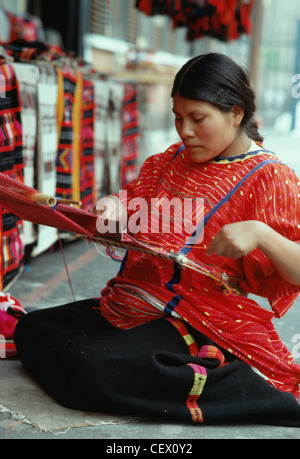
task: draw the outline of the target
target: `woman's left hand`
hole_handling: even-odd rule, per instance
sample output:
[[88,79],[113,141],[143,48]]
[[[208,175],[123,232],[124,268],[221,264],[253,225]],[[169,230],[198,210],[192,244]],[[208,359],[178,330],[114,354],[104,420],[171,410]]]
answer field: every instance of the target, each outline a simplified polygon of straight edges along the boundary
[[248,253],[259,247],[259,242],[262,235],[262,231],[264,230],[265,224],[260,221],[244,221],[225,225],[217,234],[209,246],[207,253],[209,255],[215,254],[215,255],[237,259],[248,254]]
[[207,253],[209,255],[213,254],[225,257],[236,259],[246,255],[250,252],[257,248],[263,252],[268,258],[273,266],[282,278],[294,285],[300,286],[300,243],[289,240],[264,223],[259,221],[249,220],[225,225],[218,233],[209,246]]

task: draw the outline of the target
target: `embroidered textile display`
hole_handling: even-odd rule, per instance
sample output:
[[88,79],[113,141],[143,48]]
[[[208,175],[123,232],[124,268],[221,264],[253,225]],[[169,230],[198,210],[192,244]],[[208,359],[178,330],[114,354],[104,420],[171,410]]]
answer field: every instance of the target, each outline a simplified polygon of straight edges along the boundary
[[[111,192],[119,191],[121,185],[120,168],[130,169],[133,177],[134,171],[129,164],[123,162],[122,140],[130,141],[130,132],[124,124],[129,122],[129,116],[137,116],[125,96],[124,83],[107,80],[99,81],[93,69],[85,68],[84,63],[79,60],[74,61],[57,48],[53,49],[42,43],[18,41],[11,44],[3,45],[1,52],[3,56],[0,69],[1,96],[0,103],[0,171],[23,181],[26,185],[36,188],[42,193],[81,202],[83,209],[90,209],[100,197]],[[2,243],[3,249],[1,282],[3,288],[14,278],[23,261],[25,246],[30,244],[31,255],[35,256],[48,249],[57,239],[57,229],[21,221],[4,209]],[[132,157],[138,154],[136,143],[136,150],[132,152]],[[14,60],[13,64],[6,63],[10,59]],[[30,59],[30,64],[21,61]]]
[[4,8],[0,5],[0,41],[5,43],[9,43],[18,40],[25,40],[29,42],[41,41],[45,41],[45,36],[43,27],[42,22],[39,17],[33,16],[29,14],[16,14],[9,12]]
[[105,194],[105,190],[108,189],[106,180],[108,176],[108,164],[105,154],[108,142],[107,137],[107,121],[109,101],[109,87],[104,80],[94,81],[95,100],[94,101],[95,105],[94,120],[94,144],[95,166],[95,184],[97,196],[101,197]]
[[123,108],[124,88],[122,84],[113,82],[109,82],[109,96],[108,105],[107,128],[107,147],[105,151],[105,161],[109,174],[109,179],[108,188],[112,193],[120,189],[120,169],[122,150],[122,114]]
[[139,128],[138,105],[137,97],[138,97],[136,85],[129,83],[125,83],[124,88],[123,122],[122,147],[121,168],[121,190],[129,183],[136,178],[138,166],[137,162],[138,158],[138,150]]
[[41,20],[38,17],[30,15],[31,14],[16,15],[10,12],[7,13],[10,25],[10,33],[9,42],[21,39],[29,42],[40,41],[44,41],[45,37],[43,28]]
[[[219,271],[233,287],[232,292],[226,290],[219,280],[180,265],[176,260],[159,260],[146,254],[141,256],[131,251],[127,252],[117,276],[103,289],[100,307],[101,313],[111,324],[123,329],[128,329],[163,316],[184,319],[193,327],[211,339],[224,349],[256,368],[278,389],[293,393],[297,398],[300,378],[300,366],[295,364],[292,356],[281,341],[271,321],[275,317],[281,317],[291,307],[299,292],[299,288],[283,280],[272,267],[269,261],[259,250],[255,250],[245,257],[236,260],[206,255],[206,250],[211,240],[223,226],[229,223],[247,220],[261,220],[292,241],[300,241],[299,219],[299,201],[300,181],[289,167],[282,164],[274,155],[255,146],[253,151],[240,157],[222,158],[197,165],[190,160],[187,151],[177,143],[164,153],[152,156],[146,160],[137,179],[130,183],[126,189],[128,201],[133,198],[143,198],[148,203],[144,213],[139,213],[139,224],[142,229],[135,236],[139,241],[156,243],[177,255],[210,267],[222,266]],[[161,208],[152,207],[153,198],[172,200],[178,197],[182,203],[185,196],[193,197],[191,211],[191,221],[205,226],[196,239],[191,237],[191,231],[185,226],[181,232],[171,231],[165,232],[152,230],[153,219],[157,218],[161,229],[164,223],[165,213]],[[245,291],[268,299],[272,310],[265,309],[246,296]],[[197,219],[197,197],[204,201],[204,219]],[[129,209],[129,218],[138,221],[136,213]]]
[[228,0],[230,1],[222,0],[136,0],[136,8],[147,15],[165,15],[170,16],[173,28],[184,27],[188,28],[186,37],[189,42],[206,36],[210,36],[226,42],[237,39],[244,33],[251,34],[252,28],[251,15],[255,0]]
[[95,103],[94,84],[90,81],[83,81],[82,94],[81,121],[80,159],[80,200],[82,203],[82,209],[88,210],[92,208],[97,201],[97,197],[94,173],[95,162],[94,151],[94,117]]
[[[39,73],[35,65],[15,63],[13,66],[19,85],[21,101],[22,105],[21,116],[23,143],[24,177],[24,181],[28,186],[35,187],[35,172],[37,128],[37,85]],[[24,241],[26,245],[34,243],[36,239],[36,233],[32,223],[24,221],[23,223],[24,229]]]
[[63,115],[58,121],[59,127],[58,150],[56,168],[57,178],[56,195],[68,199],[80,200],[79,177],[79,146],[77,141],[80,135],[80,106],[82,93],[81,88],[82,82],[82,78],[78,72],[75,76],[69,73],[63,73],[63,97],[58,99],[58,103],[63,107],[58,112]]
[[[55,195],[56,187],[56,169],[57,147],[58,142],[57,137],[57,109],[58,91],[57,74],[54,68],[48,65],[37,65],[39,76],[37,86],[37,145],[36,168],[36,180],[34,184],[42,193],[49,195]],[[33,257],[48,249],[57,239],[57,231],[50,227],[39,225],[37,228],[37,240],[32,252]]]
[[[1,87],[0,110],[0,171],[23,182],[22,130],[21,123],[21,105],[18,80],[17,81],[13,66],[0,60],[0,77]],[[24,255],[23,226],[21,221],[15,216],[1,206],[2,220],[1,247],[1,277],[0,281],[2,287],[9,284],[19,271]]]

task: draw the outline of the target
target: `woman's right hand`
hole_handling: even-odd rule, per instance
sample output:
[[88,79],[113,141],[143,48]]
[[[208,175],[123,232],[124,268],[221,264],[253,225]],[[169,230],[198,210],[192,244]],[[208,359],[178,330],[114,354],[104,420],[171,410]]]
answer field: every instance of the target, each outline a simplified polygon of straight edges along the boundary
[[117,196],[113,195],[108,195],[108,196],[101,198],[97,203],[91,210],[94,213],[101,217],[101,219],[106,219],[112,221],[121,223],[123,228],[127,226],[127,211],[126,209]]

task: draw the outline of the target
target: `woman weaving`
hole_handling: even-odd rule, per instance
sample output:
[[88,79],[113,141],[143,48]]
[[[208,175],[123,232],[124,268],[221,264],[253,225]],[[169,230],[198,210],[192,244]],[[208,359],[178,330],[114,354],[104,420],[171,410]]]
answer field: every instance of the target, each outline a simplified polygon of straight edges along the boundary
[[[281,318],[297,298],[300,284],[300,213],[298,205],[300,182],[292,170],[271,153],[260,147],[262,140],[253,117],[255,110],[254,94],[244,71],[228,57],[215,53],[196,57],[185,64],[176,76],[172,91],[176,128],[182,141],[168,148],[166,152],[147,158],[137,179],[126,188],[128,204],[135,198],[172,198],[176,196],[204,199],[204,229],[201,242],[191,244],[185,233],[135,234],[141,240],[155,243],[159,241],[202,266],[221,266],[232,289],[228,293],[222,284],[203,272],[180,267],[179,263],[128,250],[117,276],[102,290],[100,299],[89,300],[31,313],[20,319],[16,330],[15,339],[20,359],[49,393],[63,405],[77,409],[120,414],[144,414],[199,423],[240,421],[292,426],[300,426],[300,408],[297,401],[299,394],[300,369],[274,329],[272,318]],[[117,219],[113,201],[122,208],[120,196],[100,201],[106,207],[103,216]],[[248,297],[249,292],[268,299],[271,307],[267,310]]]

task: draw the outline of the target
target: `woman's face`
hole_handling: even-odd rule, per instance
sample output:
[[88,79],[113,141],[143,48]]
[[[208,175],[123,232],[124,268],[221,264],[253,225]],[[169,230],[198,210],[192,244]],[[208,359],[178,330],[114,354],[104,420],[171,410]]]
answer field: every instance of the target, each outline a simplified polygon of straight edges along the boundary
[[173,111],[175,115],[175,124],[177,131],[189,154],[192,160],[197,163],[201,163],[212,159],[218,156],[230,156],[245,153],[245,142],[243,142],[240,135],[241,129],[240,124],[243,118],[244,110],[238,106],[234,106],[232,111],[228,113],[223,112],[208,102],[189,99],[176,94],[173,99]]

